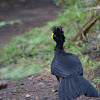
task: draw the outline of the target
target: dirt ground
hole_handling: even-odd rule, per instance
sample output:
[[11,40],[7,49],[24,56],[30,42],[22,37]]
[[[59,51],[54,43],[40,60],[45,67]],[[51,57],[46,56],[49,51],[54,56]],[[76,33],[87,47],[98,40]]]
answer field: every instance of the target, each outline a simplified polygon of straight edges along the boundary
[[[58,97],[57,92],[56,92],[53,90],[58,88],[58,83],[56,79],[56,77],[55,77],[49,73],[48,74],[48,75],[43,74],[39,73],[41,74],[36,74],[36,75],[25,78],[23,78],[23,79],[19,81],[9,80],[7,88],[1,90],[0,93],[0,100],[59,100]],[[100,100],[100,97],[99,99],[95,98],[90,98],[82,96],[76,100]]]
[[[2,47],[10,41],[13,36],[21,35],[22,34],[27,31],[28,31],[34,27],[38,27],[43,25],[46,24],[47,21],[52,20],[56,18],[59,11],[64,11],[60,8],[58,8],[53,4],[53,0],[27,0],[26,3],[16,2],[18,3],[9,6],[3,7],[0,8],[0,21],[18,20],[21,20],[22,24],[7,25],[0,28],[0,47]],[[48,75],[42,74],[41,73],[28,77],[24,78],[20,80],[8,80],[8,84],[6,88],[0,90],[0,100],[58,100],[57,92],[54,92],[53,88],[57,88],[58,87],[58,83],[55,77],[48,73]],[[100,99],[92,98],[87,98],[83,96],[76,100],[100,100]]]
[[3,99],[0,99],[1,100],[58,100],[57,95],[57,93],[52,92],[52,88],[54,88],[54,86],[58,83],[54,80],[56,79],[48,76],[45,76],[40,74],[36,74],[36,75],[25,78],[19,81],[10,80],[9,79],[8,86],[6,89],[2,89],[2,91],[0,91],[0,97]]

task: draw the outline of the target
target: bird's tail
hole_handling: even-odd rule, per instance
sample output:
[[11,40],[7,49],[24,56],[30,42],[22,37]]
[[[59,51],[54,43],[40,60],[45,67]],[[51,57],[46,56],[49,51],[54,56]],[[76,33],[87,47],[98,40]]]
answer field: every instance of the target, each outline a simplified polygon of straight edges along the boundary
[[61,100],[73,100],[80,96],[80,95],[84,94],[85,96],[92,97],[99,97],[97,92],[95,88],[92,86],[90,82],[86,80],[83,76],[77,75],[73,76],[64,78],[60,81],[60,83],[58,91],[58,95]]

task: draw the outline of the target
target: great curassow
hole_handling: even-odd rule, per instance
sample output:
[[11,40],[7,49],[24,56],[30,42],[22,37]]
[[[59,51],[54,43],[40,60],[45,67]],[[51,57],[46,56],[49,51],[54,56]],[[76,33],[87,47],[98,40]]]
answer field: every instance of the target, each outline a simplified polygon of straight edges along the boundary
[[99,97],[97,92],[95,88],[92,86],[90,82],[86,80],[83,76],[83,70],[82,65],[80,61],[75,55],[70,53],[66,53],[63,48],[63,45],[65,41],[65,38],[64,33],[61,27],[54,27],[53,30],[53,32],[51,36],[54,40],[56,43],[55,51],[53,60],[51,66],[51,73],[56,76],[59,82],[58,95],[58,96],[60,99],[61,100],[73,100],[77,98],[83,94],[86,96],[91,97]]

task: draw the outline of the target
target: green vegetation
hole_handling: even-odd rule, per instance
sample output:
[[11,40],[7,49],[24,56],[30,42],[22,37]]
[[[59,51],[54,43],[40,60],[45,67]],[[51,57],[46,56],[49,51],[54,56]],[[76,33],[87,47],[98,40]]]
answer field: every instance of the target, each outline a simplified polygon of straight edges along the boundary
[[12,20],[10,21],[4,21],[0,22],[0,27],[2,27],[8,24],[12,25],[16,23],[20,24],[22,22],[19,20]]
[[[23,35],[12,39],[11,43],[10,43],[3,48],[0,52],[0,62],[6,67],[2,67],[0,70],[0,74],[1,74],[0,78],[11,78],[16,79],[25,77],[41,71],[42,68],[45,67],[48,69],[49,69],[51,62],[53,58],[54,52],[55,43],[51,40],[52,27],[57,26],[62,26],[65,33],[66,39],[66,41],[64,45],[66,51],[69,52],[73,53],[76,55],[78,55],[81,60],[82,63],[84,68],[84,71],[91,71],[93,72],[100,63],[100,62],[93,61],[89,60],[88,62],[88,55],[82,55],[81,52],[84,48],[87,45],[81,41],[80,43],[81,47],[78,46],[74,43],[69,43],[69,42],[77,33],[84,24],[85,23],[87,22],[92,15],[92,12],[94,11],[84,11],[80,9],[80,6],[85,7],[87,6],[87,3],[84,3],[84,5],[81,4],[83,4],[82,0],[80,0],[80,2],[79,4],[79,0],[77,0],[73,6],[69,6],[67,5],[66,9],[63,13],[59,14],[58,18],[54,21],[51,21],[47,23],[48,24],[44,26],[39,28],[34,28],[28,32],[27,32]],[[100,23],[96,24],[98,25],[93,26],[89,33],[90,35],[92,31],[99,31],[100,27]],[[92,78],[94,86],[97,86],[100,81],[100,78],[94,78],[94,75]],[[93,4],[90,3],[90,7],[91,5],[93,6],[96,4],[92,2]],[[88,39],[87,41],[89,41],[89,35],[87,35]],[[84,76],[87,77],[87,74]]]
[[58,6],[64,6],[65,8],[69,8],[69,5],[71,7],[75,5],[79,6],[77,7],[80,8],[91,7],[96,6],[96,4],[97,0],[93,1],[92,0],[90,1],[86,0],[88,1],[82,0],[54,0],[55,4]]

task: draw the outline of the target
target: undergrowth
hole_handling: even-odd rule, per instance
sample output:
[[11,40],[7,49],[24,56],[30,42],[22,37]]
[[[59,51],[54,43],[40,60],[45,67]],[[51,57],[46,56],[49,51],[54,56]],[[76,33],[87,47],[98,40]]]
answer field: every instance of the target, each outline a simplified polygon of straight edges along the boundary
[[[66,39],[64,46],[65,50],[79,56],[84,68],[84,71],[93,71],[99,64],[100,66],[100,62],[98,63],[94,61],[88,61],[88,55],[82,55],[81,52],[84,48],[87,45],[82,43],[81,42],[81,47],[78,46],[74,43],[68,43],[77,33],[79,31],[80,27],[84,25],[92,15],[92,11],[83,11],[79,9],[80,7],[80,6],[76,4],[72,6],[68,6],[63,13],[59,14],[57,19],[55,21],[51,21],[47,23],[47,25],[38,28],[34,28],[28,32],[27,31],[24,35],[18,36],[12,39],[12,41],[3,48],[0,51],[0,61],[4,67],[0,68],[0,78],[9,78],[18,79],[31,75],[40,71],[44,68],[43,67],[49,66],[48,68],[50,68],[51,61],[52,61],[54,53],[55,42],[51,39],[52,27],[57,26],[62,26],[65,33]],[[99,84],[100,80],[99,78],[94,78],[93,81],[94,86],[98,86],[95,84]]]

